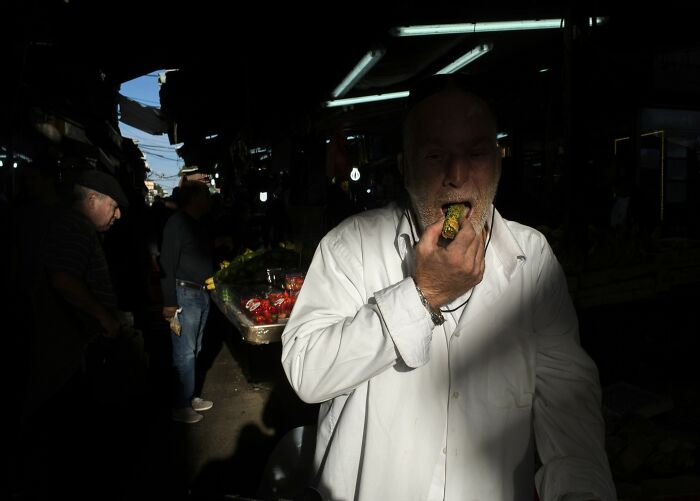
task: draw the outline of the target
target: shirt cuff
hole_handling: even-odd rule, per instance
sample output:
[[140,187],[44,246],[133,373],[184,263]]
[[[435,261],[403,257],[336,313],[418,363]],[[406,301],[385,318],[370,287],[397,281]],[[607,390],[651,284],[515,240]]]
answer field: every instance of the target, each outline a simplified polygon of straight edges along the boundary
[[427,310],[422,304],[416,290],[414,280],[409,277],[393,285],[375,293],[374,297],[387,330],[393,341],[399,354],[408,367],[416,368],[428,363],[430,356],[430,344],[434,325]]

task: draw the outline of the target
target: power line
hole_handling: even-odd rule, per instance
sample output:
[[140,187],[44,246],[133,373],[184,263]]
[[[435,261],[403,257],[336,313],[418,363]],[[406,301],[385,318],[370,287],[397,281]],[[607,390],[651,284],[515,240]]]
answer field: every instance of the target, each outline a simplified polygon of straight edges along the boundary
[[139,137],[133,134],[128,136],[126,135],[122,136],[136,141],[136,145],[156,146],[161,147],[171,147],[172,149],[176,149],[175,147],[164,142],[163,143],[153,142],[153,137]]
[[155,139],[159,138],[159,136],[150,135],[146,134],[139,134],[131,131],[127,131],[126,133],[122,134],[122,137],[133,140],[137,141],[136,144],[139,147],[151,147],[169,149],[174,150],[178,149],[175,146],[165,142],[161,144],[157,144],[156,142],[151,142]]
[[124,94],[121,95],[131,100],[144,104],[156,105],[158,107],[160,106],[160,102],[149,100],[142,98],[138,98]]
[[145,144],[146,143],[141,143],[137,146],[143,150],[151,150],[156,151],[162,153],[177,153],[177,150],[174,148],[169,148],[164,146]]
[[169,144],[153,142],[139,142],[139,145],[142,146],[154,148],[167,148],[173,150],[173,151],[177,149],[175,146]]
[[147,138],[147,140],[152,140],[153,137],[158,138],[163,135],[159,135],[149,134],[142,131],[141,130],[127,124],[120,120],[120,124],[128,128],[127,134],[123,136],[138,139]]
[[154,176],[161,180],[167,179],[171,179],[180,178],[179,174],[170,175],[158,172],[154,172],[152,171],[149,175]]
[[147,152],[147,155],[149,155],[161,158],[172,161],[178,161],[179,159],[180,158],[175,158],[169,157],[152,152]]

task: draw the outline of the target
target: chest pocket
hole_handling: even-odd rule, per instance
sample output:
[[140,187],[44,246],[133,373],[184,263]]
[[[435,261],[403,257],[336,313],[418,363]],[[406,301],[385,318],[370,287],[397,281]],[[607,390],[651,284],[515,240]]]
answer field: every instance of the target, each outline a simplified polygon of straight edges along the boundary
[[523,330],[511,328],[509,331],[500,333],[491,347],[487,370],[487,398],[489,405],[499,408],[531,408],[534,392],[535,373],[534,360],[534,346],[530,338],[532,334]]

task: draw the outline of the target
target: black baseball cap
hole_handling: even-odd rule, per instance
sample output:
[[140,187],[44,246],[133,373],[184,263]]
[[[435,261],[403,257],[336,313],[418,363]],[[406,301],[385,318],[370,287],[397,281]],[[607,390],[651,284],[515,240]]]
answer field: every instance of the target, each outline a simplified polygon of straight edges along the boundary
[[119,207],[128,207],[129,203],[127,198],[118,181],[111,175],[101,171],[95,170],[85,170],[78,175],[75,183],[110,197],[117,202]]

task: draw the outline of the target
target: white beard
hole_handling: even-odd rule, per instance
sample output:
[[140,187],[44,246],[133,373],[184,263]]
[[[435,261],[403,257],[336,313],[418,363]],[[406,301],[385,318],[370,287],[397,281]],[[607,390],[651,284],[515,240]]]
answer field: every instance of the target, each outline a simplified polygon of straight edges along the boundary
[[[498,178],[488,186],[487,190],[475,192],[470,195],[472,206],[469,219],[477,234],[482,232],[487,222],[490,208],[495,198],[498,184]],[[444,204],[459,202],[454,196],[451,201],[449,196],[446,200],[433,201],[431,202],[424,197],[417,197],[413,194],[409,192],[412,205],[421,232],[428,226],[444,219],[444,216],[441,209]]]

